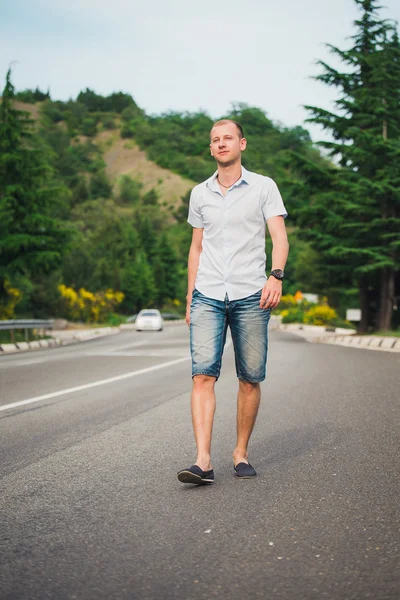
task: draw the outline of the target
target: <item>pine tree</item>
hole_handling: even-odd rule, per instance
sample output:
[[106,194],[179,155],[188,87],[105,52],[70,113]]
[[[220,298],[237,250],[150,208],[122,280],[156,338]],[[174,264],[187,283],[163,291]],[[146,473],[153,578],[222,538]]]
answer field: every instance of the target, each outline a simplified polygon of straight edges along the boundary
[[21,275],[30,279],[37,279],[42,274],[51,272],[60,265],[63,253],[71,232],[55,215],[59,204],[65,196],[66,190],[57,183],[48,160],[48,151],[34,135],[30,121],[24,113],[13,108],[14,90],[9,69],[6,78],[6,82],[0,106],[0,290],[4,290],[5,279],[12,279]]
[[[331,283],[338,286],[357,285],[362,313],[361,332],[371,328],[389,329],[395,297],[395,277],[399,270],[400,196],[400,103],[400,48],[397,33],[392,23],[377,19],[379,7],[376,0],[354,0],[363,11],[361,18],[355,22],[356,32],[353,38],[353,47],[344,51],[330,45],[331,51],[342,59],[349,69],[341,73],[320,60],[324,72],[315,79],[339,89],[342,96],[336,101],[337,113],[312,106],[305,107],[312,113],[309,121],[319,124],[332,135],[334,141],[321,143],[327,150],[330,156],[338,160],[338,168],[316,166],[302,161],[306,178],[311,185],[310,192],[314,196],[301,212],[300,223],[303,227],[303,234],[325,258]],[[312,180],[324,185],[325,193],[318,193]]]

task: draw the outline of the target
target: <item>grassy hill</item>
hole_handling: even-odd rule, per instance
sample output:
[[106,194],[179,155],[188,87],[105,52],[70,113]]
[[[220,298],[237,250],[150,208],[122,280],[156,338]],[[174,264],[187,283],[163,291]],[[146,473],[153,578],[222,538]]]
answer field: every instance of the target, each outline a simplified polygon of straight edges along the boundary
[[[114,118],[115,129],[111,130],[104,129],[92,137],[83,134],[77,135],[71,140],[74,145],[83,145],[89,142],[95,146],[103,158],[105,165],[105,173],[111,184],[114,194],[118,194],[120,177],[124,175],[142,183],[144,193],[154,189],[157,193],[161,206],[177,208],[183,196],[196,184],[193,180],[189,179],[160,166],[148,158],[145,151],[141,150],[134,140],[121,138],[121,121],[116,114],[111,113],[109,118]],[[42,118],[41,109],[44,103],[40,102],[34,104],[17,101],[14,105],[17,109],[28,113],[31,118],[38,124]],[[61,120],[56,124],[60,129],[65,130],[65,121]]]
[[176,207],[182,198],[196,183],[158,165],[147,158],[146,153],[132,140],[120,139],[118,132],[103,131],[94,138],[94,142],[104,149],[103,157],[106,164],[105,172],[116,187],[121,175],[127,175],[143,183],[143,191],[147,192],[151,189],[156,189],[162,206],[165,203]]

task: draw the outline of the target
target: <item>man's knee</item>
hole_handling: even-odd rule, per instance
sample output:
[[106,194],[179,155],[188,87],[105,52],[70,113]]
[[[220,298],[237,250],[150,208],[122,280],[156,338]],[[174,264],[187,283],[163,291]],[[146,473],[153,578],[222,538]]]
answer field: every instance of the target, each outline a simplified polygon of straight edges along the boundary
[[193,378],[193,384],[195,388],[215,387],[214,386],[216,381],[216,377],[203,374],[198,374],[200,375],[195,375]]
[[240,391],[247,395],[248,394],[252,394],[255,390],[259,390],[260,386],[260,382],[249,382],[241,380],[239,380],[239,385]]

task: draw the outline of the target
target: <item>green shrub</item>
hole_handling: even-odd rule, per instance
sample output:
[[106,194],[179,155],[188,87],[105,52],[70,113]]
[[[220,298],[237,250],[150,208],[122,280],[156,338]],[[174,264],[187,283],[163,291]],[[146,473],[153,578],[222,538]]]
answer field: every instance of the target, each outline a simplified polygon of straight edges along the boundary
[[329,324],[334,327],[341,328],[351,329],[355,329],[353,324],[350,323],[350,322],[340,318],[336,318],[338,319],[332,319]]
[[122,126],[120,134],[122,138],[126,139],[133,138],[134,136],[134,127],[132,123],[131,122],[127,122]]
[[111,130],[116,128],[116,124],[114,119],[112,116],[108,115],[107,115],[102,118],[102,124],[104,129]]
[[122,175],[119,182],[119,194],[118,198],[121,203],[128,204],[135,204],[139,202],[143,185],[141,182],[133,179],[128,175]]
[[26,103],[30,103],[35,104],[33,103],[39,102],[50,99],[50,95],[49,91],[43,93],[37,86],[35,90],[28,89],[15,93],[15,99]]
[[299,307],[293,307],[291,308],[285,309],[280,313],[282,318],[282,323],[303,323],[304,321],[304,311]]
[[104,171],[100,171],[93,174],[90,183],[90,195],[92,199],[101,198],[110,198],[112,195],[112,187]]
[[143,112],[142,110],[138,108],[136,104],[130,104],[130,105],[123,109],[121,113],[121,117],[123,121],[128,122],[132,121],[134,119],[143,117]]
[[328,306],[321,305],[317,305],[309,309],[304,315],[304,323],[321,326],[326,325],[330,325],[334,320],[338,318],[336,311],[332,308]]
[[118,326],[122,324],[122,323],[126,323],[126,315],[122,315],[117,313],[110,313],[105,319],[105,324],[109,326]]
[[83,134],[89,137],[93,137],[96,135],[97,131],[97,124],[96,119],[95,119],[88,117],[83,119],[82,123],[81,130]]
[[62,104],[57,102],[53,102],[49,100],[43,104],[40,108],[40,112],[53,123],[58,123],[64,119],[64,115],[62,109]]

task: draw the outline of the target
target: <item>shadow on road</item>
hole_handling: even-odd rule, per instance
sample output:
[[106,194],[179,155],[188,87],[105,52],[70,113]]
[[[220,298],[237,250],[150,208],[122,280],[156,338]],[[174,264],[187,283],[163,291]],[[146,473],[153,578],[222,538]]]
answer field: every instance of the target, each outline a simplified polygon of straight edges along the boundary
[[275,464],[283,463],[313,450],[329,450],[331,447],[340,445],[341,440],[349,435],[351,428],[341,428],[324,422],[322,423],[316,423],[311,427],[303,428],[294,428],[290,430],[271,435],[263,444],[254,442],[252,449],[252,455],[257,456],[260,465],[266,466],[272,463]]

